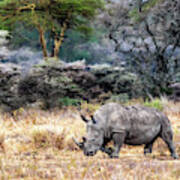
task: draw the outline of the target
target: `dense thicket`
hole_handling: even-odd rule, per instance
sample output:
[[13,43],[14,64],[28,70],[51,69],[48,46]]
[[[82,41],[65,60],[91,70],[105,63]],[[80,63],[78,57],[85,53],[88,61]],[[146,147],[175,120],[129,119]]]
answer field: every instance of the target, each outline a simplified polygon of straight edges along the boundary
[[167,93],[168,89],[168,85],[173,81],[175,75],[179,70],[179,58],[176,53],[179,53],[180,39],[180,2],[177,0],[170,1],[168,0],[152,0],[146,1],[138,0],[136,6],[123,6],[122,3],[110,6],[109,9],[104,15],[102,19],[104,23],[108,30],[107,34],[108,38],[114,42],[114,51],[126,55],[126,63],[130,70],[138,74],[143,84],[145,94],[151,94],[158,95],[162,93]]

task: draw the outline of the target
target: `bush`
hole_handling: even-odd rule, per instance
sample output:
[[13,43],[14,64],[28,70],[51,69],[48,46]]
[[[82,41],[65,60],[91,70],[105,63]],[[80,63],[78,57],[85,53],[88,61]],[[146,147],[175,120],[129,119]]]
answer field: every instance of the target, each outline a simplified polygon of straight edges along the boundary
[[163,110],[163,104],[160,99],[156,99],[158,98],[154,99],[150,101],[146,100],[144,103],[144,105],[148,107],[152,107],[157,109],[161,111]]
[[59,105],[62,106],[79,106],[81,104],[81,100],[77,99],[73,99],[68,97],[63,97],[65,98],[60,98],[59,101]]

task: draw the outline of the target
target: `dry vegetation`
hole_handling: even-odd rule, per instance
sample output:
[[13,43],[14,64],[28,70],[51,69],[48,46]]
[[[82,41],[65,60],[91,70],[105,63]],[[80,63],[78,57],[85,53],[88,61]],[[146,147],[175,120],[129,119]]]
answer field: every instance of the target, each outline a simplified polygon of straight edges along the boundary
[[[85,133],[85,125],[80,119],[78,112],[74,108],[69,108],[65,110],[55,110],[46,112],[46,111],[31,109],[20,109],[14,112],[12,117],[10,114],[0,114],[0,180],[13,179],[37,180],[41,179],[60,180],[77,180],[81,179],[92,180],[100,179],[104,180],[108,179],[117,180],[154,180],[158,179],[165,180],[173,180],[180,179],[180,160],[173,160],[169,155],[166,145],[159,139],[155,144],[153,150],[153,154],[145,157],[143,154],[143,146],[134,147],[130,146],[124,146],[121,151],[119,159],[110,159],[106,154],[99,152],[93,157],[85,157],[81,151],[76,147],[72,140],[72,136],[79,140]],[[178,154],[180,155],[180,104],[174,104],[167,101],[165,111],[172,123],[174,132],[174,140]]]

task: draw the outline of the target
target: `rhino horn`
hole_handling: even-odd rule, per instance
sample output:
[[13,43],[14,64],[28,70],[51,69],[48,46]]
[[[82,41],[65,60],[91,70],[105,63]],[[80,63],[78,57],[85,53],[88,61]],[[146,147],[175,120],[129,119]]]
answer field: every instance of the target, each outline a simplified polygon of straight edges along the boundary
[[81,116],[82,120],[86,123],[88,123],[89,120],[83,115],[81,113]]
[[73,138],[74,143],[81,149],[83,150],[84,146],[84,140],[83,138],[83,142],[78,142]]

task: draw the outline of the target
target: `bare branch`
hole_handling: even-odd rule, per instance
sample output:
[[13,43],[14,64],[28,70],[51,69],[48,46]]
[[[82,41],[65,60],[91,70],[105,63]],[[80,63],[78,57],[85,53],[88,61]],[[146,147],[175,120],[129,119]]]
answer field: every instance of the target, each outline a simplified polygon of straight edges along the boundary
[[155,36],[151,30],[147,21],[148,20],[143,21],[145,22],[145,27],[147,32],[150,36],[151,37],[156,48],[156,51],[159,52],[159,48],[160,49],[157,43]]

